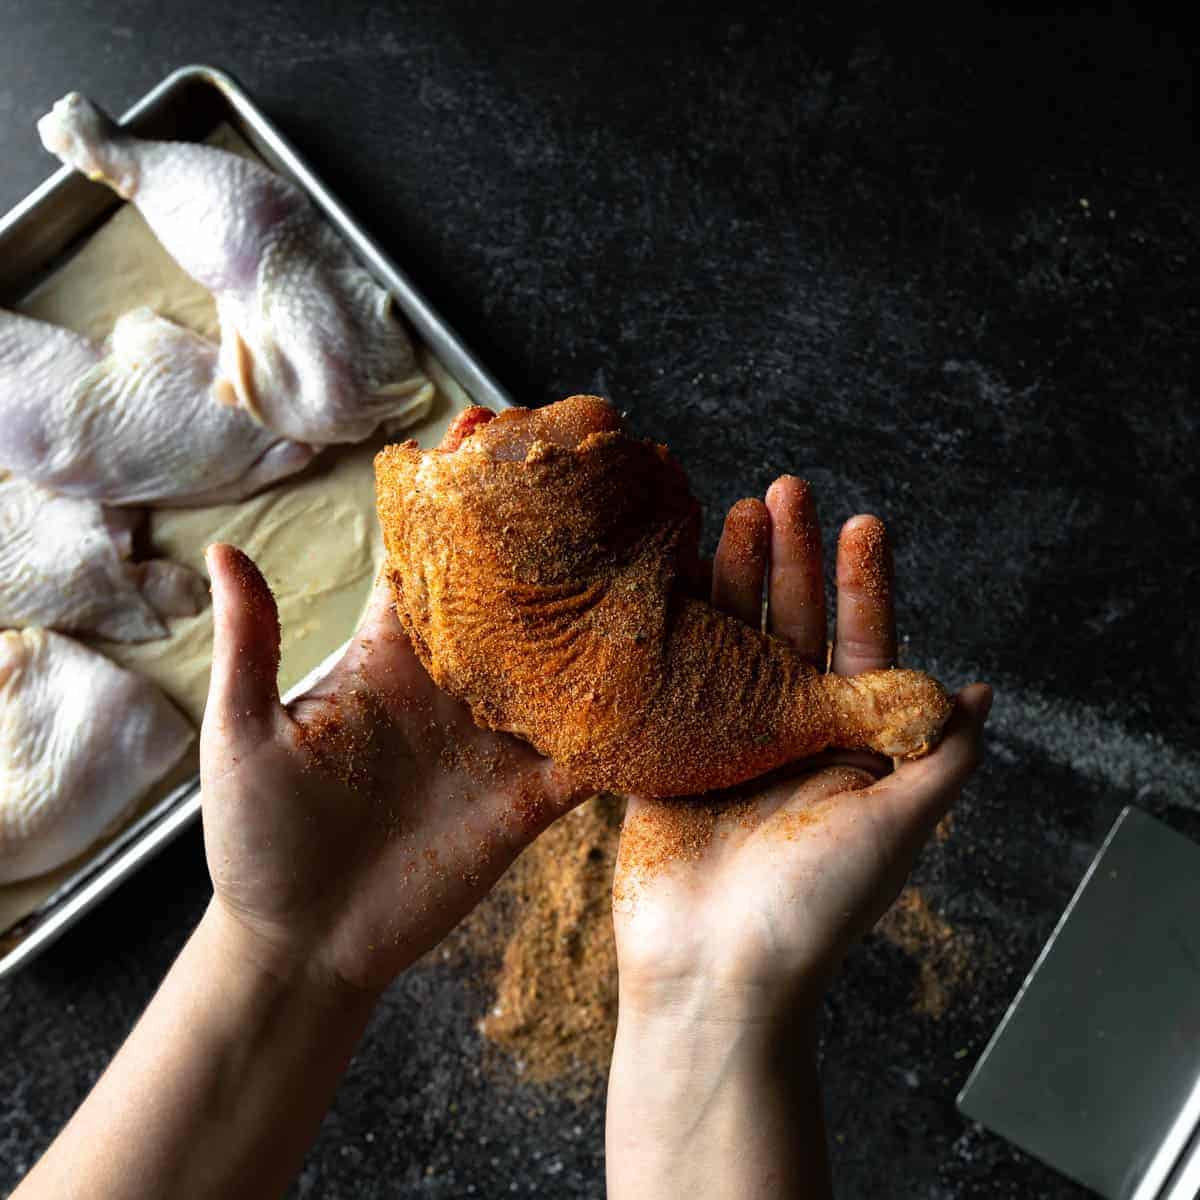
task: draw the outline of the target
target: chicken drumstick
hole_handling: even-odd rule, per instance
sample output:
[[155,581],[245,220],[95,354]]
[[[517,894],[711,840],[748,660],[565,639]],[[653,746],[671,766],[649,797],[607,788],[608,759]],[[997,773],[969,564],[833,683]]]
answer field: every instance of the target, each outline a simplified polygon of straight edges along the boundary
[[376,458],[377,496],[397,612],[425,668],[440,687],[469,704],[479,725],[515,733],[592,786],[650,796],[682,795],[727,787],[832,745],[911,757],[929,749],[949,714],[950,702],[938,682],[919,672],[893,669],[846,677],[818,673],[785,643],[745,625],[690,596],[686,583],[696,576],[699,512],[681,469],[662,447],[624,435],[616,412],[598,396],[575,396],[540,410],[468,410],[448,432],[441,448],[423,453],[414,441],[386,448]]

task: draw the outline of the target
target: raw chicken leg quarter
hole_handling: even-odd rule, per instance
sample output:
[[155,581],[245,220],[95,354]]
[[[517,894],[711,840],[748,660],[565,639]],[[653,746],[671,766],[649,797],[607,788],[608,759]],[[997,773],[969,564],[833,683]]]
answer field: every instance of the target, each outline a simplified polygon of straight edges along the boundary
[[[211,391],[220,401],[242,408],[265,427],[305,447],[363,440],[382,423],[410,420],[428,407],[434,392],[386,290],[379,286],[296,186],[259,163],[208,145],[139,139],[78,93],[70,93],[37,123],[44,146],[66,164],[107,185],[135,205],[165,249],[186,272],[215,296],[221,330],[220,350],[212,370]],[[266,468],[272,478],[288,473],[272,462]]]
[[58,495],[23,479],[6,478],[0,469],[0,628],[42,626],[127,642],[147,641],[168,636],[167,617],[191,617],[206,607],[208,591],[204,578],[186,565],[159,559],[132,563],[134,537],[146,514],[142,510],[108,509],[91,500]]
[[439,686],[470,705],[477,724],[517,734],[591,786],[651,796],[685,795],[730,786],[830,746],[871,749],[890,756],[915,756],[930,749],[950,712],[950,700],[936,680],[918,672],[894,669],[847,677],[818,673],[781,640],[760,632],[692,597],[686,585],[697,573],[699,510],[682,471],[662,447],[625,435],[616,412],[600,397],[576,396],[538,410],[513,409],[495,417],[479,408],[463,413],[437,450],[423,451],[412,441],[388,447],[376,457],[377,499],[397,613],[422,663]]
[[152,682],[120,667],[69,638],[40,629],[0,633],[0,885],[38,875],[66,863],[117,824],[142,794],[178,762],[193,740],[189,724]]
[[105,347],[97,346],[72,331],[0,309],[0,462],[17,475],[62,494],[117,505],[140,504],[213,504],[237,501],[306,466],[316,453],[313,447],[284,439],[261,426],[246,412],[216,402],[217,346],[143,307],[120,316]]

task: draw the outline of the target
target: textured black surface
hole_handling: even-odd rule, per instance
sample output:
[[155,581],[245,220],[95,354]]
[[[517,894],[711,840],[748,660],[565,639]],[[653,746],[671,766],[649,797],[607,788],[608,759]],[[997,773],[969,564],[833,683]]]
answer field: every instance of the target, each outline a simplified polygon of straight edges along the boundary
[[[711,543],[722,507],[788,469],[813,479],[828,526],[861,509],[885,514],[895,534],[908,658],[957,685],[981,675],[998,685],[990,759],[960,804],[953,838],[928,850],[917,876],[932,904],[972,941],[975,980],[940,1022],[911,1012],[914,962],[878,937],[854,954],[827,1004],[823,1056],[838,1189],[842,1197],[1075,1197],[1083,1193],[956,1115],[952,1099],[1122,803],[1133,801],[1200,836],[1196,432],[1197,239],[1200,220],[1188,46],[1163,17],[1066,11],[1001,15],[969,2],[931,26],[900,6],[848,1],[800,21],[787,6],[701,19],[686,5],[267,3],[5,0],[0,26],[0,208],[14,202],[49,172],[32,121],[73,86],[118,110],[183,62],[208,61],[234,72],[519,398],[538,403],[576,390],[601,390],[629,410],[634,428],[672,444],[707,508]],[[532,1088],[499,1088],[482,1078],[474,1022],[482,996],[436,961],[398,982],[373,1025],[295,1191],[300,1197],[602,1195],[601,1103],[578,1109]],[[203,907],[208,891],[198,836],[188,836],[0,994],[0,1188],[11,1185],[51,1138],[120,1042]]]

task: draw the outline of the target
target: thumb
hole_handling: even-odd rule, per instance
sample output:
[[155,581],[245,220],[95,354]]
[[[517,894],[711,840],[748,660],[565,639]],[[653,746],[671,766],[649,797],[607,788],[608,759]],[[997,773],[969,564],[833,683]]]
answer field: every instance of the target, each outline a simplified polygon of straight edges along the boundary
[[923,840],[951,806],[968,778],[981,763],[983,756],[983,730],[992,704],[993,694],[989,685],[976,683],[962,690],[955,698],[955,705],[937,748],[926,757],[902,763],[892,775],[886,777],[870,789],[871,794],[883,797],[890,802],[897,816],[912,826]]
[[255,563],[238,548],[225,544],[214,544],[207,549],[206,562],[212,582],[214,636],[212,669],[205,718],[229,721],[238,725],[271,721],[279,707],[277,681],[280,653],[280,630],[276,603],[268,585]]

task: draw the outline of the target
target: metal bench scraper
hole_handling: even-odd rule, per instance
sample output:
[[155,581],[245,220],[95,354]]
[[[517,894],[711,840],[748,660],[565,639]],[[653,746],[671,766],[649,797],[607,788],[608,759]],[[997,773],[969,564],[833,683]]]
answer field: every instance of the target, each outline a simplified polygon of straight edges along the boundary
[[1109,1200],[1195,1200],[1200,1193],[1200,847],[1143,812],[1128,806],[1119,816],[1054,931],[958,1097],[959,1111]]

